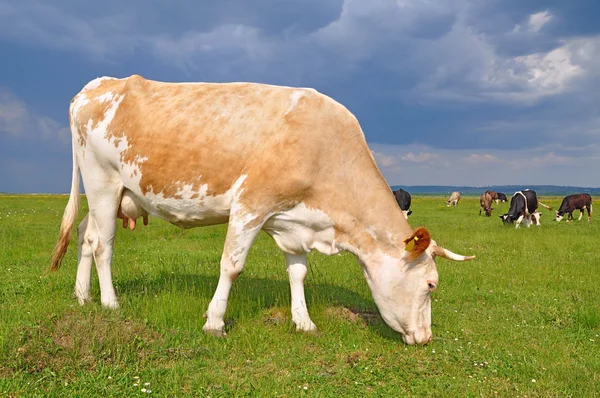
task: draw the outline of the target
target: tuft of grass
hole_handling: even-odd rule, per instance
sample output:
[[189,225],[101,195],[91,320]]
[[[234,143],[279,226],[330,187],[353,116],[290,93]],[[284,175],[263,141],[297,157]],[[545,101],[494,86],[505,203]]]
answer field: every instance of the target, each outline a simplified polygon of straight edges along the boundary
[[[456,208],[446,208],[444,197],[413,197],[411,226],[426,226],[438,244],[462,254],[476,254],[477,260],[461,263],[439,259],[440,284],[433,296],[433,342],[423,347],[404,346],[400,337],[381,320],[357,261],[348,253],[331,257],[310,253],[306,292],[310,314],[320,331],[313,334],[297,333],[291,322],[289,288],[283,255],[267,235],[262,233],[252,247],[245,270],[233,287],[226,316],[228,337],[220,339],[202,334],[203,315],[217,283],[226,226],[182,230],[152,218],[149,227],[117,231],[113,264],[113,280],[122,307],[114,312],[100,307],[97,277],[93,276],[92,303],[80,307],[72,295],[77,263],[76,235],[73,239],[62,269],[53,275],[46,272],[67,196],[0,196],[0,396],[137,396],[148,393],[159,396],[335,396],[597,396],[600,389],[600,299],[596,287],[600,283],[599,262],[600,225],[593,221],[553,222],[553,212],[544,211],[540,227],[516,229],[503,225],[497,215],[507,212],[508,203],[494,205],[493,217],[478,216],[478,197],[464,197]],[[543,202],[556,208],[562,197],[543,198]],[[83,200],[80,219],[86,214]]]

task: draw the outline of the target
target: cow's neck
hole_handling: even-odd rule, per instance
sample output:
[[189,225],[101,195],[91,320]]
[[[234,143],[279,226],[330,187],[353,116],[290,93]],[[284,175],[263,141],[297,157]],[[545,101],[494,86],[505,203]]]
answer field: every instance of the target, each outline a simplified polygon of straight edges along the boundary
[[380,262],[382,258],[400,258],[405,245],[403,240],[411,236],[413,232],[388,187],[384,182],[383,187],[366,187],[361,196],[353,199],[346,208],[337,209],[333,215],[336,228],[336,244],[342,249],[353,253],[367,266]]

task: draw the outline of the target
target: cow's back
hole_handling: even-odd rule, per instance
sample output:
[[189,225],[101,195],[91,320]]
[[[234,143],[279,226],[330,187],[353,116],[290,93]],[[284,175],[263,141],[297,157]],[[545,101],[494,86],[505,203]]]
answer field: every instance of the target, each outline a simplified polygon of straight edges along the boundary
[[[204,223],[201,219],[213,214],[194,214],[190,206],[201,204],[216,211],[214,215],[221,222],[225,221],[231,196],[251,189],[255,203],[268,208],[316,200],[320,203],[333,203],[341,197],[333,197],[332,185],[351,186],[358,180],[374,181],[376,185],[387,186],[377,170],[359,125],[354,116],[342,105],[312,89],[282,87],[248,83],[165,83],[146,80],[137,75],[124,79],[103,78],[90,83],[72,100],[71,113],[72,126],[76,126],[78,147],[75,152],[80,159],[92,155],[105,168],[117,173],[123,185],[139,197],[144,207],[150,212],[173,222],[177,220],[177,209],[185,208],[185,216],[200,225]],[[348,192],[348,197],[356,196],[356,192]],[[352,174],[346,171],[352,165]]]

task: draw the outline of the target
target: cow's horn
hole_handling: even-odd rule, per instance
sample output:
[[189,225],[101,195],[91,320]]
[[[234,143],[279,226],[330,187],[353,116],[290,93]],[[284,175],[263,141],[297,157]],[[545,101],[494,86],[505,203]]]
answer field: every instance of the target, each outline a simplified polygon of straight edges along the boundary
[[475,258],[475,256],[465,256],[456,254],[447,249],[444,248],[436,245],[435,247],[434,245],[433,251],[434,255],[445,258],[450,260],[459,261],[466,261],[471,260]]

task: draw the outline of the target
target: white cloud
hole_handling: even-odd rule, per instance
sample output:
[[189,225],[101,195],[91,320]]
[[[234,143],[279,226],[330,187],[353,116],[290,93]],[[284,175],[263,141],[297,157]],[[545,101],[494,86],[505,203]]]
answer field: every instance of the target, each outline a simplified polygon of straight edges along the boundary
[[413,154],[412,152],[409,152],[402,156],[401,155],[401,159],[408,162],[419,163],[432,163],[437,160],[439,156],[436,154],[428,152],[421,152],[417,154]]
[[9,92],[0,90],[0,132],[15,136],[23,135],[28,118],[28,113],[24,103],[9,93]]
[[371,151],[374,158],[377,164],[383,167],[388,167],[393,166],[397,162],[395,157],[393,156],[389,156],[373,151]]
[[0,88],[0,132],[16,138],[22,138],[31,139],[36,137],[51,140],[57,139],[64,143],[70,142],[70,130],[53,119],[40,115],[29,109],[25,103],[11,93]]
[[501,162],[501,159],[494,155],[486,153],[472,153],[465,158],[465,162],[480,166],[481,165]]
[[[580,83],[580,79],[588,79],[598,74],[597,63],[600,59],[600,36],[571,38],[563,40],[561,45],[546,52],[539,52],[513,57],[501,57],[485,38],[459,28],[461,32],[456,32],[457,39],[466,43],[470,54],[463,56],[464,49],[459,49],[455,40],[447,38],[446,48],[441,54],[448,54],[446,61],[435,61],[439,64],[434,75],[427,77],[416,86],[412,93],[430,100],[472,102],[518,102],[526,104],[533,104],[544,98],[553,96],[580,89],[585,86]],[[450,53],[456,54],[451,58]]]
[[540,12],[536,13],[529,16],[528,24],[529,30],[535,33],[539,32],[542,28],[544,26],[549,22],[550,22],[553,17],[547,10]]
[[582,68],[577,65],[572,65],[571,55],[569,49],[565,46],[553,50],[547,53],[538,53],[514,58],[515,62],[526,67],[525,72],[520,77],[526,80],[529,87],[535,92],[541,95],[545,94],[547,95],[560,92],[565,89],[569,80],[583,73]]
[[[370,144],[371,149],[383,156],[395,158],[389,165],[377,164],[390,185],[452,185],[483,186],[493,184],[503,185],[520,184],[537,184],[595,186],[600,186],[600,176],[581,173],[582,169],[589,170],[600,169],[600,144],[593,143],[583,147],[571,147],[554,144],[544,145],[531,149],[511,150],[469,149],[457,150],[439,149],[421,145],[392,145]],[[414,162],[415,153],[427,154],[427,162]]]

